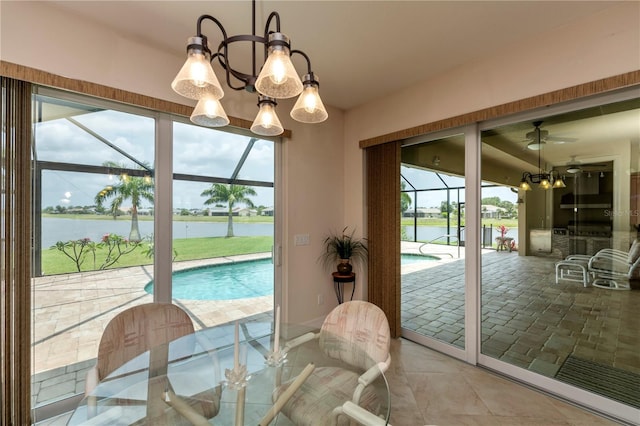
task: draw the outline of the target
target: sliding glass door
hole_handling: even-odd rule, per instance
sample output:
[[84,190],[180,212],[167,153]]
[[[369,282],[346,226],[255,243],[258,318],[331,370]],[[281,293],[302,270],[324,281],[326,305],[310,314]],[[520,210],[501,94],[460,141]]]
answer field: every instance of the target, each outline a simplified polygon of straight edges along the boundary
[[466,361],[483,366],[627,422],[636,422],[640,415],[640,323],[636,314],[639,298],[640,268],[638,234],[640,227],[640,98],[636,90],[479,124],[465,129],[464,134],[449,133],[417,137],[403,143],[401,170],[402,241],[401,308],[403,336]]
[[498,223],[505,226],[495,252],[482,255],[481,306],[481,362],[538,384],[552,383],[551,387],[571,393],[577,388],[600,396],[599,407],[621,416],[637,416],[640,403],[640,324],[635,313],[640,299],[637,289],[636,250],[630,249],[638,237],[638,192],[637,177],[640,166],[640,102],[637,98],[618,101],[614,98],[607,102],[564,112],[529,115],[520,119],[487,124],[482,132],[482,174],[512,189],[517,209]]
[[464,161],[465,157],[464,136],[459,134],[449,136],[427,141],[409,141],[402,146],[401,183],[401,316],[403,333],[419,341],[430,340],[432,345],[447,352],[465,349],[465,243],[467,230],[465,226],[465,182]]
[[274,266],[272,254],[274,244],[275,208],[274,187],[276,142],[247,135],[222,132],[176,121],[173,125],[174,148],[173,153],[173,264],[172,297],[197,319],[196,328],[208,327],[248,317],[272,315],[274,303]]

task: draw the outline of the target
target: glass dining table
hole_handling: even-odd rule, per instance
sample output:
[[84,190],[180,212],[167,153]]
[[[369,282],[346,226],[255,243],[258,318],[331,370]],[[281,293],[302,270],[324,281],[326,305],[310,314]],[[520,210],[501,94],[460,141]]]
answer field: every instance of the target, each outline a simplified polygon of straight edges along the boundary
[[[246,322],[227,324],[201,330],[150,350],[127,362],[101,381],[91,394],[85,396],[69,418],[68,425],[294,425],[280,410],[290,396],[303,390],[306,379],[315,368],[336,367],[363,374],[345,362],[326,356],[319,346],[318,339],[301,339],[319,331],[306,326],[280,324],[276,338],[273,322]],[[384,375],[381,371],[367,387],[376,400],[375,412],[365,411],[344,400],[346,413],[355,408],[355,417],[361,424],[388,424],[390,409],[390,392]],[[301,340],[305,342],[292,348],[286,343]],[[282,383],[289,383],[289,388],[282,392]]]

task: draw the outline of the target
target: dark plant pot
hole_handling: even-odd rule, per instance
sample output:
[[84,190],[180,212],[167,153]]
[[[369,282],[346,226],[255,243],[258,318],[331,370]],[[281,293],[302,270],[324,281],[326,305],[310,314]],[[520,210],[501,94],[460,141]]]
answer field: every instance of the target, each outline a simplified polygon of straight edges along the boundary
[[349,259],[341,259],[337,266],[337,272],[343,275],[347,275],[351,273],[352,271],[352,266],[349,261]]

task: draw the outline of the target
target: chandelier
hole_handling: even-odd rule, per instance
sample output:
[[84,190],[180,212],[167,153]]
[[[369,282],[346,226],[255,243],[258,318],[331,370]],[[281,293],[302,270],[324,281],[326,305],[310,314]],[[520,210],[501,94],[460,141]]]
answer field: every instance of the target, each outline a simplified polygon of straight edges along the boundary
[[[535,139],[533,143],[537,144],[538,148],[538,174],[533,174],[529,172],[524,172],[520,183],[519,188],[526,191],[532,190],[532,184],[538,184],[540,188],[547,190],[551,188],[565,188],[566,186],[564,180],[557,171],[553,170],[548,173],[541,170],[541,153],[542,149],[541,135],[541,131],[539,127],[542,123],[542,121],[538,121],[533,123],[535,127],[534,134]],[[527,137],[531,136],[527,133]]]
[[[264,136],[275,136],[281,134],[284,130],[276,114],[277,99],[291,98],[300,95],[289,115],[295,120],[304,123],[318,123],[327,119],[328,114],[318,93],[319,83],[318,77],[312,72],[310,58],[301,50],[292,50],[289,38],[280,31],[280,18],[277,12],[271,12],[266,22],[263,36],[256,35],[256,5],[252,0],[252,34],[228,36],[222,24],[212,15],[203,15],[198,18],[196,36],[188,38],[187,53],[187,60],[171,84],[173,90],[184,97],[198,101],[190,118],[193,123],[208,127],[219,127],[229,125],[229,120],[219,100],[225,95],[211,64],[217,62],[223,69],[227,86],[234,90],[245,90],[250,93],[257,93],[259,111],[251,127],[251,132]],[[240,71],[231,65],[230,45],[239,42],[251,42],[251,70]],[[200,30],[204,21],[212,21],[219,29],[222,36],[216,50],[209,48],[209,38]],[[295,53],[306,59],[307,73],[300,79],[291,60]],[[258,71],[257,51],[260,46],[264,52],[264,62]],[[270,30],[273,20],[275,24],[275,31]]]

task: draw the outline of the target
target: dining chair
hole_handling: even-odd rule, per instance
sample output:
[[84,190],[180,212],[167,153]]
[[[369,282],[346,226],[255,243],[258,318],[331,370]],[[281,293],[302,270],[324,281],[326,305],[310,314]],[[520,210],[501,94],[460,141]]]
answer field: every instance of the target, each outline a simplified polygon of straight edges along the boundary
[[[148,303],[131,307],[117,314],[107,325],[103,333],[99,344],[96,364],[87,372],[85,386],[85,396],[89,398],[88,405],[94,408],[96,404],[95,397],[91,393],[101,381],[120,367],[149,350],[149,380],[150,384],[158,383],[159,377],[151,377],[157,374],[165,374],[168,362],[168,345],[171,341],[194,333],[193,323],[188,314],[178,306],[170,303]],[[216,389],[201,398],[186,398],[191,405],[198,406],[201,412],[209,418],[215,416],[219,408],[219,393]]]
[[[296,426],[342,425],[350,423],[353,411],[369,413],[375,417],[381,402],[372,383],[388,369],[391,359],[389,352],[390,344],[390,331],[388,321],[383,311],[374,304],[364,301],[350,301],[339,305],[331,311],[324,321],[319,333],[308,333],[288,342],[283,349],[287,352],[296,347],[316,339],[321,352],[326,356],[346,364],[353,369],[348,369],[338,366],[325,366],[316,368],[313,372],[283,406],[281,410]],[[277,387],[272,396],[275,401],[294,380],[291,380]],[[345,412],[344,406],[345,402],[349,403]],[[361,407],[353,410],[353,406]]]

